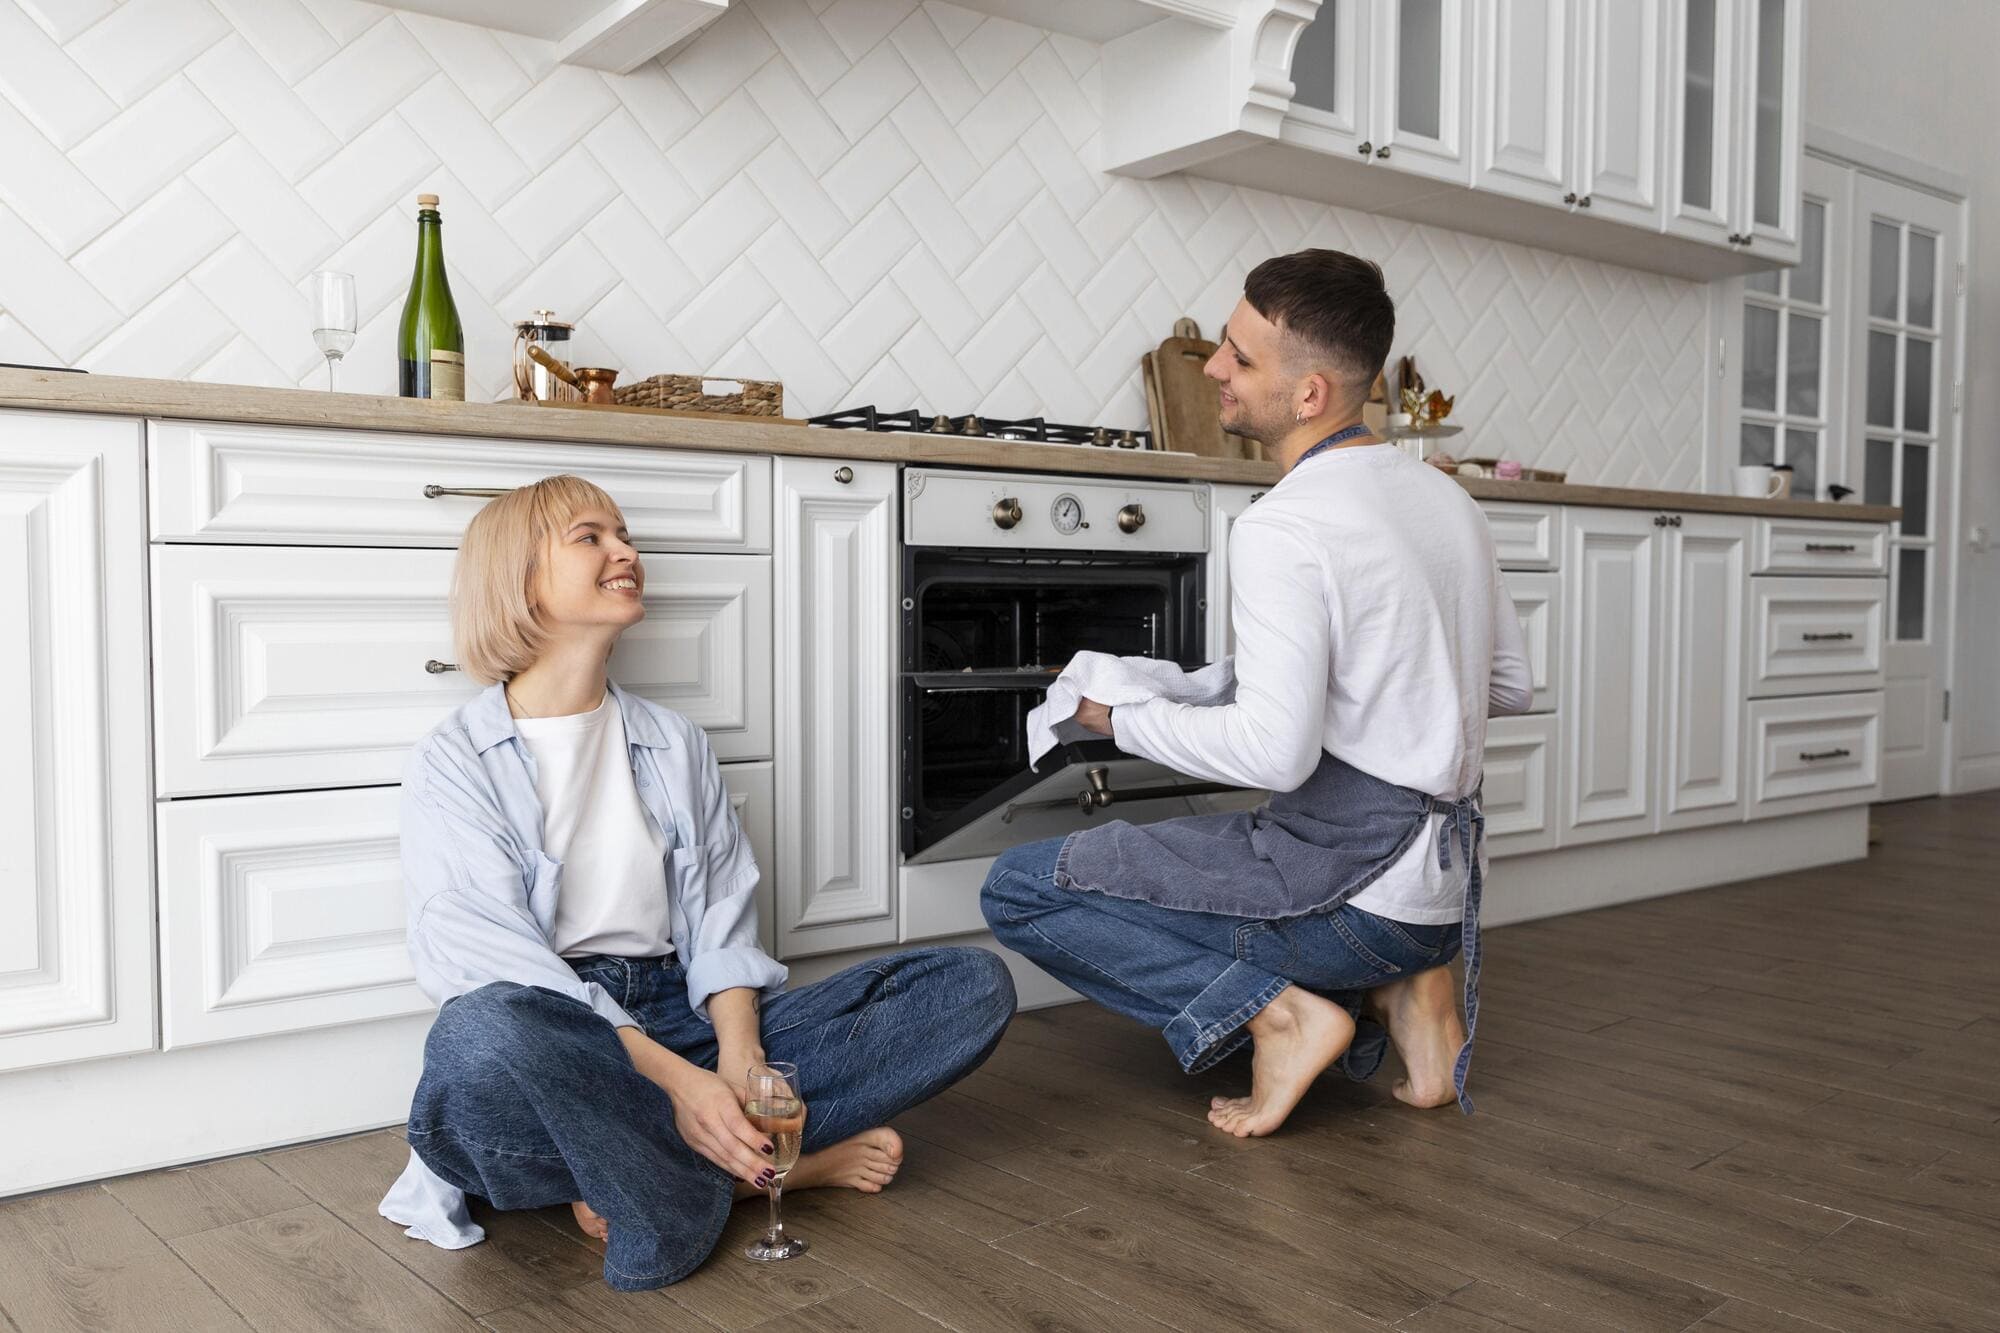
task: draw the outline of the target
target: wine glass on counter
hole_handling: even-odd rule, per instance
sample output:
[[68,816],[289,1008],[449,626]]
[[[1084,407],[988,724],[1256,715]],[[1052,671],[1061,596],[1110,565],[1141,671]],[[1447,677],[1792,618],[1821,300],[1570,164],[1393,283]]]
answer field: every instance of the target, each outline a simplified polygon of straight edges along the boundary
[[745,1114],[753,1126],[769,1137],[773,1145],[773,1180],[768,1191],[770,1202],[770,1226],[765,1236],[745,1247],[744,1256],[755,1261],[779,1261],[802,1255],[810,1248],[804,1239],[786,1236],[781,1215],[781,1200],[784,1181],[800,1155],[807,1108],[799,1091],[797,1067],[791,1063],[773,1062],[750,1067],[746,1082]]
[[311,279],[315,327],[313,336],[327,363],[329,392],[334,389],[334,363],[343,358],[355,341],[357,329],[357,306],[353,274],[328,270],[315,272]]

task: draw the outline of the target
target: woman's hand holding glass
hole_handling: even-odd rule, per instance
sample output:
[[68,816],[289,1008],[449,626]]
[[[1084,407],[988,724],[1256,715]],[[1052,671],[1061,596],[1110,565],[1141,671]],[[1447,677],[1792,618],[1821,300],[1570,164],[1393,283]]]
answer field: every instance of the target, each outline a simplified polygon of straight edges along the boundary
[[677,1131],[688,1146],[729,1175],[760,1189],[768,1188],[773,1174],[772,1140],[756,1128],[745,1115],[740,1087],[653,1042],[635,1028],[619,1029],[639,1071],[662,1088],[672,1103]]

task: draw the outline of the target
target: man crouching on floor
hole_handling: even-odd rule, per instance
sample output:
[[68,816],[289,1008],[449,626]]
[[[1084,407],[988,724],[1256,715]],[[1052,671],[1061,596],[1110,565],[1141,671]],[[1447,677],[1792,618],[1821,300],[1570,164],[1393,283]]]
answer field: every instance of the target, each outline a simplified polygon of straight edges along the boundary
[[[1256,811],[1194,816],[1139,826],[1121,820],[1005,852],[984,883],[982,909],[1000,940],[1099,1004],[1160,1029],[1185,1071],[1195,1074],[1254,1041],[1250,1095],[1211,1101],[1210,1122],[1240,1137],[1276,1131],[1318,1076],[1337,1062],[1351,1078],[1371,1077],[1392,1039],[1406,1072],[1394,1095],[1414,1106],[1472,1105],[1464,1090],[1477,1014],[1483,818],[1478,798],[1488,715],[1524,711],[1532,698],[1521,634],[1482,511],[1456,482],[1370,434],[1361,408],[1392,347],[1395,311],[1378,265],[1343,252],[1309,250],[1268,260],[1253,270],[1206,373],[1219,384],[1223,428],[1259,442],[1284,475],[1235,525],[1229,551],[1236,685],[1232,702],[1202,707],[1159,698],[1112,708],[1085,697],[1075,720],[1131,753],[1197,778],[1274,792]],[[1465,953],[1463,1004],[1447,964]]]

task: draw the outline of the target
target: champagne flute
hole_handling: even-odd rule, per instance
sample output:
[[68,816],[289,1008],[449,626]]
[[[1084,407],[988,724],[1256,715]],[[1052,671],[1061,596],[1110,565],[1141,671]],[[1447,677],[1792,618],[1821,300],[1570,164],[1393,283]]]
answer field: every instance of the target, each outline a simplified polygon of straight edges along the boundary
[[334,362],[342,358],[354,343],[357,329],[357,309],[354,279],[350,273],[334,271],[317,271],[312,276],[315,327],[314,339],[327,361],[329,392],[334,389]]
[[747,1076],[745,1113],[753,1126],[769,1137],[773,1145],[773,1181],[768,1191],[770,1200],[770,1224],[766,1236],[744,1248],[745,1257],[759,1261],[778,1261],[804,1254],[809,1247],[804,1239],[786,1236],[781,1215],[781,1198],[785,1178],[799,1158],[807,1109],[800,1093],[796,1065],[773,1062],[751,1067]]

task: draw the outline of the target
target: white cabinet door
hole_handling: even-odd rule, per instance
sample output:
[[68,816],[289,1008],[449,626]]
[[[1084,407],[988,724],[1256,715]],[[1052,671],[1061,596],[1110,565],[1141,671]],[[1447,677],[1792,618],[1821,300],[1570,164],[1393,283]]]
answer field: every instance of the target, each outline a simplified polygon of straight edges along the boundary
[[1657,652],[1655,602],[1660,529],[1645,511],[1575,508],[1568,515],[1564,566],[1569,580],[1564,632],[1569,693],[1561,708],[1564,719],[1564,815],[1561,836],[1565,846],[1652,832],[1654,823],[1651,786],[1652,703]]
[[1662,181],[1663,113],[1662,80],[1664,21],[1661,0],[1579,0],[1580,42],[1576,188],[1579,207],[1599,217],[1657,232],[1663,222]]
[[1371,47],[1376,58],[1373,86],[1374,155],[1378,163],[1405,172],[1462,185],[1471,184],[1469,80],[1472,26],[1469,0],[1377,0],[1371,19]]
[[1561,593],[1559,576],[1554,573],[1508,571],[1503,576],[1521,626],[1530,672],[1533,699],[1528,712],[1545,713],[1554,711],[1560,697],[1561,661]]
[[1371,26],[1388,21],[1376,0],[1321,0],[1317,10],[1294,44],[1290,72],[1293,88],[1288,117],[1318,150],[1342,155],[1357,154],[1363,141],[1371,138],[1373,108],[1369,90]]
[[774,558],[776,573],[776,907],[780,958],[890,943],[896,940],[894,846],[897,838],[896,467],[892,464],[791,458],[777,459]]
[[1575,119],[1575,65],[1572,31],[1576,0],[1492,0],[1480,6],[1481,29],[1477,41],[1477,146],[1473,186],[1559,208],[1577,193],[1572,181],[1572,126]]
[[0,821],[0,1070],[146,1050],[154,1045],[153,963],[142,425],[138,421],[0,410],[0,625]]
[[1741,702],[1745,695],[1745,634],[1749,519],[1703,514],[1675,514],[1663,532],[1662,657],[1660,748],[1660,827],[1664,830],[1740,820],[1744,815]]
[[1205,628],[1205,656],[1208,661],[1218,661],[1234,651],[1229,574],[1229,541],[1235,522],[1268,488],[1214,484],[1208,487],[1209,503],[1208,561],[1205,594],[1207,605]]
[[1743,58],[1736,39],[1741,23],[1741,0],[1669,0],[1665,39],[1670,56],[1665,68],[1666,228],[1672,233],[1724,247],[1737,231],[1735,215],[1740,144],[1736,130],[1738,73]]
[[1802,67],[1804,0],[1742,0],[1737,29],[1739,122],[1735,222],[1746,252],[1774,262],[1795,263],[1799,257],[1800,180],[1802,149]]
[[776,859],[773,802],[773,767],[769,761],[720,765],[720,772],[730,795],[731,806],[751,846],[759,871],[759,882],[755,891],[758,916],[759,941],[763,948],[775,956],[776,924],[774,887]]
[[[159,789],[167,797],[396,783],[411,745],[480,687],[449,664],[453,656],[449,606],[451,551],[173,546],[153,550]],[[707,730],[719,759],[761,758],[771,753],[770,641],[770,560],[764,556],[648,555],[647,618],[627,632],[610,661],[611,676],[632,691],[676,710]]]
[[1487,823],[1487,845],[1494,856],[1550,850],[1560,845],[1557,812],[1559,808],[1558,719],[1547,714],[1493,718],[1488,725],[1481,804]]
[[162,802],[158,810],[164,1044],[167,1049],[421,1013],[431,1007],[415,983],[406,937],[406,912],[399,855],[399,786]]

